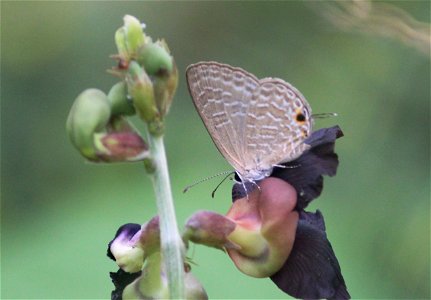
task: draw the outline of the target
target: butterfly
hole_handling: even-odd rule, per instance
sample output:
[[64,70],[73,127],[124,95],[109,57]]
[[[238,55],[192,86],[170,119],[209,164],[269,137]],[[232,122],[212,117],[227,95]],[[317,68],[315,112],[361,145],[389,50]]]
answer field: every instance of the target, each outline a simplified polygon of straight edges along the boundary
[[304,97],[295,87],[279,78],[266,78],[260,79],[245,70],[225,64],[211,62],[201,62],[188,66],[186,73],[188,88],[196,108],[205,126],[218,150],[233,167],[241,181],[254,183],[270,175],[274,167],[283,167],[281,164],[294,160],[311,147],[303,141],[311,134],[313,120],[310,106]]

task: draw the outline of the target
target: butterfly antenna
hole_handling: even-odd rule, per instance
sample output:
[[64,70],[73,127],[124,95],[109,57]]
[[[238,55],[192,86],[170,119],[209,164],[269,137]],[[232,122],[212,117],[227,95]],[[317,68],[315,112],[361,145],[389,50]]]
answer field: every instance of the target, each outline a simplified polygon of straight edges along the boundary
[[231,173],[227,174],[228,175],[223,178],[223,179],[216,187],[213,191],[211,195],[213,199],[215,195],[215,193],[221,185],[228,177],[234,173],[235,172],[229,172]]
[[338,116],[338,114],[334,112],[329,112],[331,113],[323,113],[313,114],[310,116],[314,119],[322,119],[330,117],[334,117]]
[[229,175],[228,176],[234,172],[230,171],[225,171],[220,173],[219,173],[208,177],[198,181],[184,188],[183,193],[185,193],[191,188],[201,183],[209,180],[219,176],[222,175],[229,173]]

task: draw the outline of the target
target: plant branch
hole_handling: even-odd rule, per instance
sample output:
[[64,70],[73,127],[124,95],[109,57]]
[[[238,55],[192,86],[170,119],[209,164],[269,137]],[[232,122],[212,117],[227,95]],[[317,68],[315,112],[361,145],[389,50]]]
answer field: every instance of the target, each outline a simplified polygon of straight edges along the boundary
[[183,243],[179,233],[175,213],[166,157],[163,139],[163,135],[159,136],[154,136],[149,133],[149,141],[155,168],[155,171],[151,175],[156,196],[160,225],[161,245],[163,261],[167,275],[170,294],[170,299],[184,299],[184,284],[183,280],[184,276],[183,253]]

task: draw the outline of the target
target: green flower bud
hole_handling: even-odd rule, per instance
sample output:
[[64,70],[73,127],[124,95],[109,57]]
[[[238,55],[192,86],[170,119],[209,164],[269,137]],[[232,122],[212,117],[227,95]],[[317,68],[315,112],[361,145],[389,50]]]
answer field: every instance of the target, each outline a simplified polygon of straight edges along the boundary
[[[128,94],[132,97],[134,106],[140,117],[147,123],[149,131],[152,135],[162,135],[164,130],[163,118],[168,112],[175,92],[178,84],[178,71],[172,56],[170,54],[169,48],[164,40],[159,40],[153,43],[151,38],[145,35],[138,19],[127,14],[124,18],[124,26],[117,30],[115,37],[115,41],[120,55],[113,56],[119,60],[119,65],[109,71],[113,74],[126,79]],[[114,86],[109,95],[109,98],[112,104],[112,115],[122,114],[129,115],[134,113],[127,105],[124,97],[125,93],[120,84],[118,86]]]
[[126,46],[129,56],[129,57],[135,58],[139,48],[143,46],[145,42],[145,37],[142,26],[138,19],[130,15],[125,15],[123,19],[124,21],[124,26],[126,37]]
[[151,76],[155,76],[160,74],[169,73],[173,70],[173,59],[165,48],[158,43],[146,43],[143,47],[139,49],[137,60],[144,67],[146,72]]
[[67,133],[72,143],[85,158],[92,160],[96,160],[98,159],[93,140],[95,132],[103,132],[109,120],[111,111],[109,102],[107,96],[102,91],[95,89],[87,89],[77,97],[69,113],[66,124]]
[[129,54],[127,49],[126,36],[126,31],[124,27],[122,27],[118,29],[115,34],[115,43],[118,51],[119,57],[120,55],[120,60],[123,60],[128,61],[129,59]]
[[148,125],[150,133],[155,134],[163,130],[163,123],[162,125],[160,114],[157,107],[154,96],[153,84],[146,73],[136,61],[130,61],[128,72],[126,78],[129,94],[132,98],[135,108],[139,115]]
[[136,114],[135,109],[132,103],[128,98],[128,93],[127,86],[126,82],[122,81],[114,85],[109,92],[107,96],[110,102],[111,106],[111,112],[112,116],[121,115],[127,115],[127,116]]
[[159,77],[155,77],[153,85],[154,87],[154,92],[156,101],[160,114],[163,118],[168,112],[172,102],[178,83],[178,71],[176,66],[174,62],[172,72]]
[[170,50],[165,40],[164,39],[158,40],[155,42],[166,50],[168,54],[171,54]]

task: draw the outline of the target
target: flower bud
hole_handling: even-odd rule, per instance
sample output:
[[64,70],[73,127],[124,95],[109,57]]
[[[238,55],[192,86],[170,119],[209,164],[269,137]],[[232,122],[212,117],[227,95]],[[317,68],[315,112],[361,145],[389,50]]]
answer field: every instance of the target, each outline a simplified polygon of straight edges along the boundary
[[160,74],[171,73],[173,69],[173,59],[166,49],[158,43],[151,43],[153,42],[145,44],[142,48],[139,49],[137,61],[144,67],[146,72],[151,76],[157,76]]
[[135,58],[139,48],[143,46],[145,42],[145,37],[142,24],[140,23],[138,19],[130,15],[125,15],[123,19],[124,21],[125,36],[126,42],[126,47],[130,58]]
[[133,132],[121,132],[117,133],[107,133],[95,134],[95,139],[94,143],[97,150],[97,155],[100,160],[106,162],[140,161],[148,158],[150,154],[147,146],[143,139],[137,134]]
[[111,112],[112,116],[120,115],[124,115],[128,116],[136,114],[132,101],[128,99],[128,94],[127,85],[124,81],[120,81],[113,86],[109,92],[107,96],[111,106]]
[[[164,130],[163,119],[169,110],[175,92],[178,84],[178,71],[173,58],[170,54],[169,48],[164,40],[152,41],[151,37],[146,37],[143,32],[142,26],[136,18],[126,15],[124,18],[124,26],[116,31],[115,39],[119,54],[113,57],[119,60],[119,65],[108,72],[123,78],[125,75],[128,89],[128,93],[133,99],[133,103],[140,117],[147,123],[149,131],[152,135],[162,135]],[[117,107],[115,106],[113,114],[117,114]],[[120,108],[121,113],[128,106]],[[126,110],[126,114],[129,114],[129,110]],[[123,102],[120,98],[120,103]]]
[[72,143],[79,152],[85,157],[90,160],[98,161],[97,152],[94,146],[94,133],[98,132],[102,132],[109,121],[111,111],[109,102],[107,96],[102,91],[95,89],[87,89],[77,97],[70,111],[66,124],[66,129]]
[[117,116],[110,119],[107,127],[108,133],[104,134],[95,134],[95,145],[98,151],[98,155],[102,160],[110,162],[119,161],[137,161],[150,159],[150,152],[146,143],[132,124],[125,118],[121,116]]
[[133,61],[129,65],[128,73],[126,78],[129,94],[132,98],[135,108],[141,118],[142,119],[149,124],[159,122],[159,113],[155,101],[154,96],[153,85],[150,79],[146,73],[137,62]]
[[158,251],[160,251],[160,236],[159,217],[155,216],[148,222],[142,226],[141,233],[136,238],[136,246],[139,247],[145,251],[145,257],[149,256]]
[[124,27],[120,27],[115,33],[115,43],[117,47],[118,52],[120,61],[129,61],[130,59],[129,54],[127,50],[126,37],[127,39],[126,32],[126,31]]
[[209,211],[201,211],[194,214],[186,221],[185,230],[183,234],[183,239],[187,241],[189,240],[195,243],[203,244],[207,246],[219,249],[224,249],[229,247],[240,248],[228,240],[227,236],[233,232],[236,227],[236,223],[228,218],[217,213]]
[[173,63],[173,68],[171,72],[155,77],[153,87],[154,85],[154,91],[156,103],[158,107],[159,112],[162,118],[167,114],[171,105],[178,83],[178,70],[175,63]]

